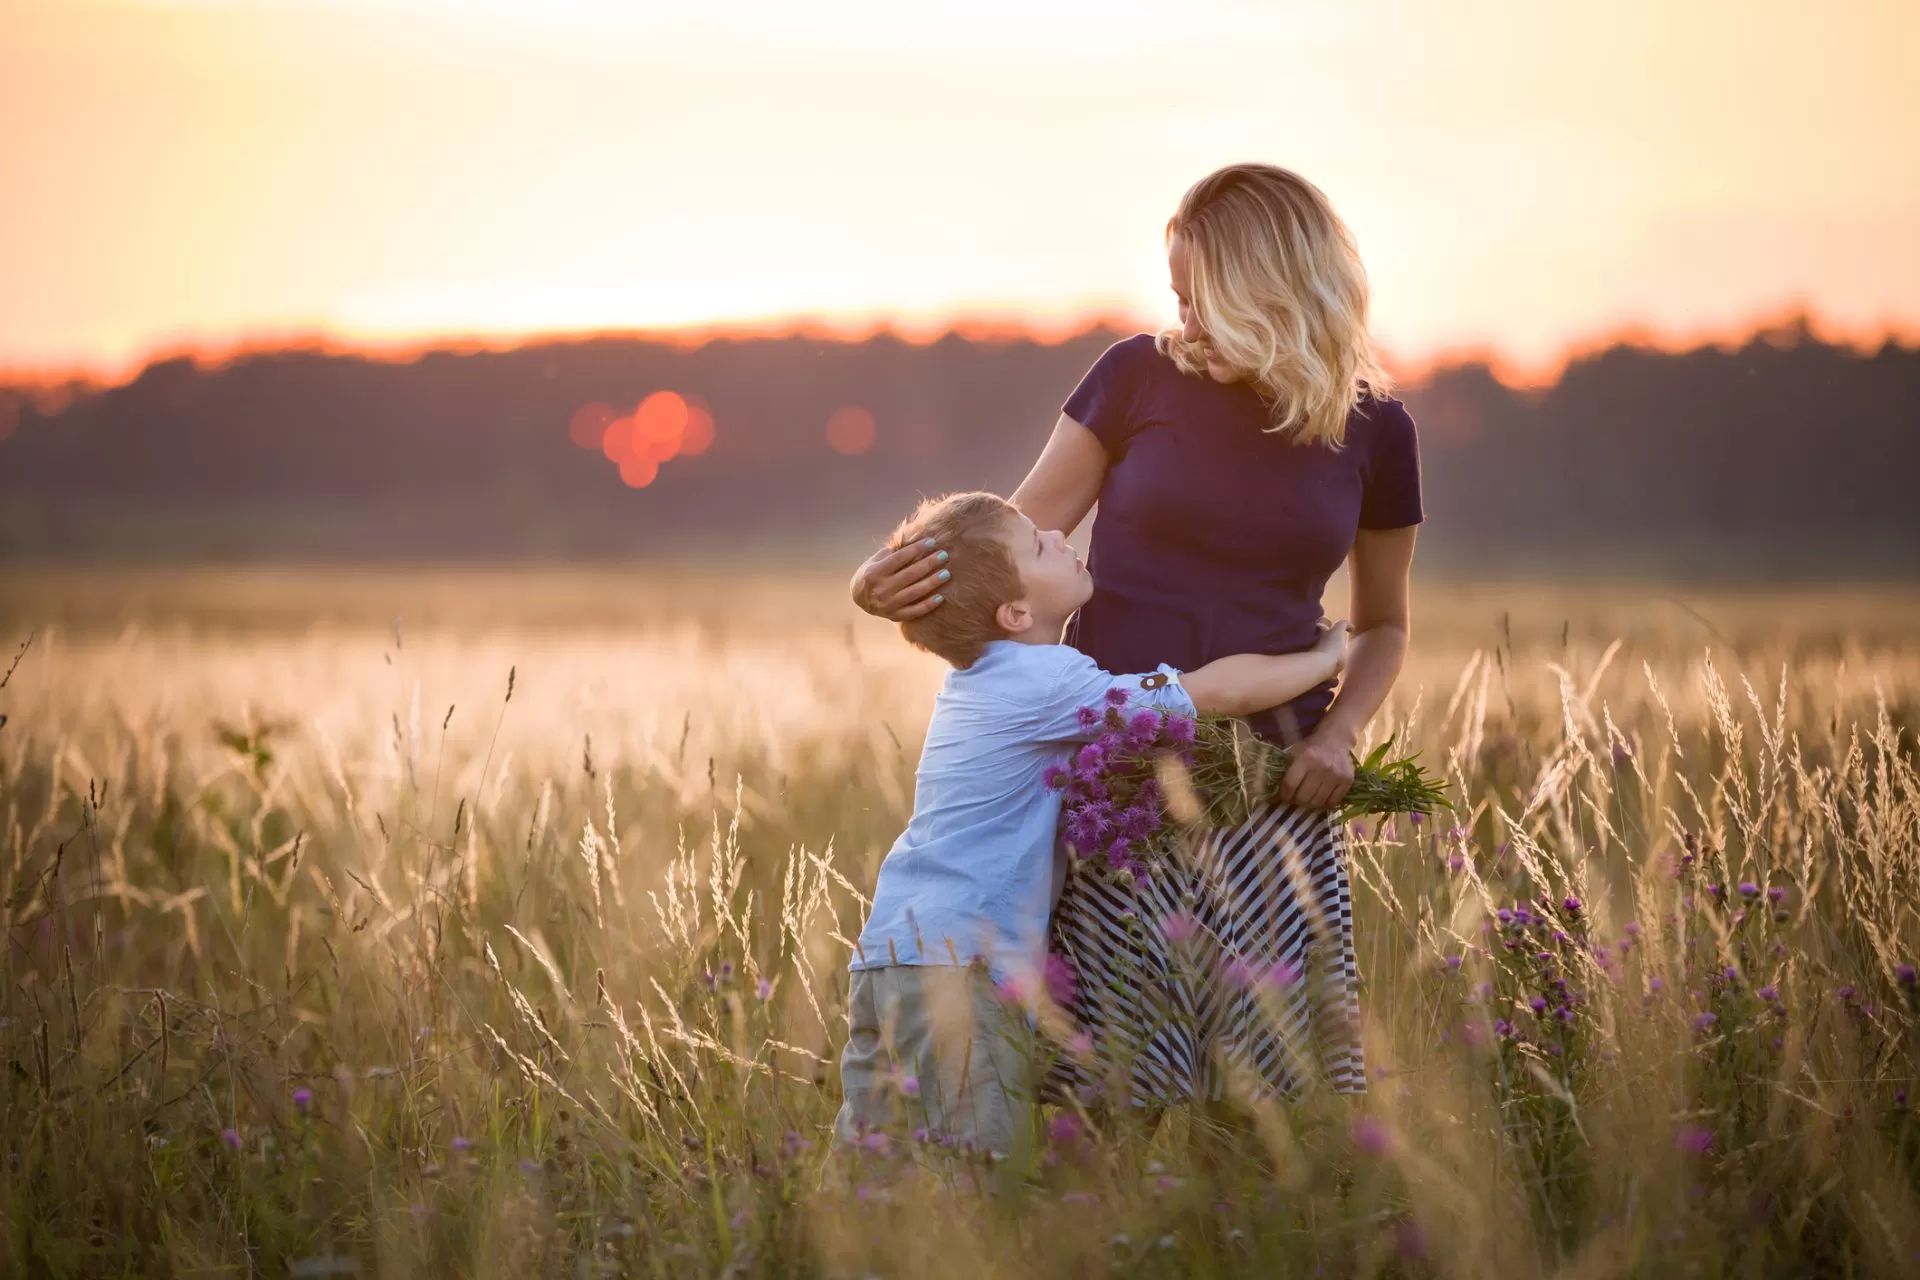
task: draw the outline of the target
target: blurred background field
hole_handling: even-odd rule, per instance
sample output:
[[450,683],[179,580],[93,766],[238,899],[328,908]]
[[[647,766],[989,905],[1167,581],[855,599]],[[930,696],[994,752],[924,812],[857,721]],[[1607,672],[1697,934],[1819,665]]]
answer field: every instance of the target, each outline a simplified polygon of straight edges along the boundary
[[[1461,811],[1426,825],[1371,824],[1353,843],[1372,1091],[1360,1108],[1312,1093],[1235,1138],[1182,1111],[1155,1129],[1071,1111],[1046,1117],[1043,1162],[1024,1186],[898,1133],[822,1187],[847,950],[875,866],[910,811],[913,764],[940,668],[844,603],[844,579],[821,570],[705,568],[557,571],[34,569],[6,574],[0,620],[28,648],[0,695],[0,898],[6,914],[0,1209],[10,1263],[25,1275],[293,1270],[300,1274],[1263,1274],[1319,1267],[1331,1274],[1906,1274],[1920,1246],[1920,1131],[1912,1116],[1920,830],[1913,729],[1920,720],[1920,601],[1910,591],[1418,584],[1415,653],[1374,734],[1396,733],[1448,776]],[[1520,949],[1492,913],[1528,903],[1543,920]]]

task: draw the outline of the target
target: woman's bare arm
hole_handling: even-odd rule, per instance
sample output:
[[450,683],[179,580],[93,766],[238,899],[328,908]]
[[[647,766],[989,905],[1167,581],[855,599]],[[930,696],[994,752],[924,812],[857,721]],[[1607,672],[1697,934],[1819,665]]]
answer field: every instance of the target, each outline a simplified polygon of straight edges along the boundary
[[1351,637],[1344,677],[1337,697],[1311,735],[1298,747],[1279,791],[1282,801],[1311,808],[1331,808],[1343,801],[1353,779],[1351,753],[1364,726],[1383,703],[1401,668],[1410,635],[1410,571],[1418,527],[1410,526],[1397,530],[1359,530],[1349,561]]
[[[1092,509],[1104,479],[1107,463],[1105,449],[1089,429],[1062,413],[1042,453],[1011,499],[1039,528],[1071,533]],[[849,585],[854,603],[866,612],[893,621],[907,621],[927,614],[944,601],[939,591],[946,553],[934,544],[924,543],[891,551],[882,548],[859,567]]]

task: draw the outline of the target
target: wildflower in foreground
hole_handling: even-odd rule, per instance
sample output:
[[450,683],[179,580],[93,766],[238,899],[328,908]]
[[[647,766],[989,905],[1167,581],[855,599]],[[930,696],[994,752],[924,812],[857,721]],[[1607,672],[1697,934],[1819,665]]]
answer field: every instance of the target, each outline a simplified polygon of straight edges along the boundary
[[1675,1145],[1679,1150],[1697,1156],[1706,1154],[1712,1149],[1713,1140],[1711,1132],[1701,1126],[1689,1124],[1681,1127],[1676,1134]]
[[1393,1144],[1390,1132],[1382,1122],[1371,1116],[1363,1116],[1355,1120],[1352,1129],[1352,1139],[1356,1148],[1366,1155],[1377,1157],[1387,1154]]
[[312,1092],[304,1087],[293,1090],[291,1097],[294,1107],[303,1112],[310,1108],[312,1101]]
[[1198,931],[1198,924],[1190,913],[1181,912],[1166,916],[1160,923],[1160,930],[1164,938],[1169,942],[1177,945],[1191,940]]
[[1053,1001],[1063,1006],[1069,1006],[1074,1002],[1077,992],[1077,975],[1072,962],[1066,957],[1057,953],[1049,953],[1044,961],[1043,979],[1046,990]]
[[242,1137],[236,1129],[230,1127],[222,1130],[221,1137],[222,1141],[229,1149],[237,1151],[242,1147],[243,1143]]
[[1717,1021],[1717,1015],[1709,1011],[1698,1014],[1693,1020],[1693,1029],[1697,1032],[1704,1032],[1712,1028]]

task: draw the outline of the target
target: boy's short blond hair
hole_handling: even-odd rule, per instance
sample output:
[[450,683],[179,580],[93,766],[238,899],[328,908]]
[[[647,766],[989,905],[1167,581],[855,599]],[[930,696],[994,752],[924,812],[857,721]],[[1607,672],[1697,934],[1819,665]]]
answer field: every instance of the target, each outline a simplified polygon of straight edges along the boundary
[[900,624],[907,642],[939,656],[958,669],[970,668],[991,641],[1007,638],[995,616],[1000,605],[1021,599],[1026,591],[1007,542],[1018,511],[1004,499],[991,493],[971,492],[925,500],[888,540],[894,550],[931,536],[947,554],[951,579],[940,588],[945,602],[926,615]]

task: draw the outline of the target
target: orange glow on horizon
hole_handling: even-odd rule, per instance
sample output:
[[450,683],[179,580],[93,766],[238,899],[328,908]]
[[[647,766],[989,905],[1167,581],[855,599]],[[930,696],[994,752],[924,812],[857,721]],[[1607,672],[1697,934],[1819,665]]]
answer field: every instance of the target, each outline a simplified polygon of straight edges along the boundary
[[[1905,51],[1920,46],[1920,5],[1877,0],[1820,9],[1693,0],[1606,10],[1499,0],[1466,11],[1399,0],[1369,6],[1202,4],[1176,24],[1146,3],[878,5],[878,0],[798,0],[774,7],[601,0],[275,0],[14,0],[1,48],[0,210],[0,381],[122,380],[158,353],[212,359],[286,346],[404,357],[427,348],[497,349],[568,334],[641,334],[685,347],[734,336],[1058,338],[1106,318],[1131,331],[1171,318],[1160,229],[1186,185],[1223,161],[1254,158],[1290,165],[1322,187],[1356,233],[1373,285],[1375,330],[1407,371],[1480,350],[1529,383],[1614,334],[1644,328],[1670,348],[1802,306],[1826,334],[1920,336],[1920,109]],[[1077,66],[1076,93],[1061,94],[1044,69]]]

